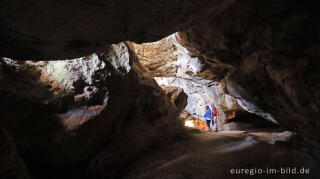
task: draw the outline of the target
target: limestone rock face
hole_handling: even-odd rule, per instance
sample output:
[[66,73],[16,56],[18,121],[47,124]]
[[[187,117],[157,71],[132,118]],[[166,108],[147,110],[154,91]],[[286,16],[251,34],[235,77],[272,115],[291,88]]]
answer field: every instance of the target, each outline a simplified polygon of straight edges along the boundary
[[[52,173],[52,178],[59,178],[68,176],[76,178],[86,177],[86,171],[92,175],[100,176],[100,169],[108,166],[117,160],[120,165],[113,165],[110,175],[115,174],[128,160],[144,151],[151,145],[160,143],[167,138],[181,133],[181,126],[176,120],[182,110],[175,106],[165,93],[140,65],[130,46],[124,43],[109,46],[103,53],[71,60],[55,61],[40,61],[36,62],[30,61],[21,62],[5,58],[1,61],[0,82],[0,121],[8,130],[15,144],[30,170],[31,174],[39,178],[48,177],[47,173]],[[65,171],[68,167],[75,169]],[[103,163],[104,160],[111,163]],[[127,151],[126,155],[121,155]]]
[[188,101],[186,109],[190,114],[197,118],[204,120],[203,116],[205,111],[206,106],[211,105],[209,104],[214,102],[221,114],[218,120],[219,129],[223,129],[223,124],[225,123],[228,113],[232,113],[234,111],[243,110],[238,104],[237,100],[231,96],[224,93],[222,84],[216,81],[208,80],[198,76],[198,74],[204,66],[198,57],[192,55],[187,49],[180,45],[176,38],[177,38],[176,34],[173,34],[157,42],[140,44],[133,44],[138,57],[142,65],[147,67],[149,71],[154,77],[158,84],[165,86],[170,86],[183,89],[188,96]]
[[151,72],[153,77],[167,77],[174,76],[178,69],[178,65],[177,67],[176,62],[178,57],[178,53],[177,48],[174,44],[174,40],[171,35],[159,41],[150,43],[146,43],[140,44],[132,43],[135,49],[136,54],[139,58],[139,62]]
[[29,179],[30,177],[28,172],[23,161],[18,154],[15,146],[7,130],[0,124],[0,142],[1,140],[0,147],[0,177],[3,179],[13,179],[11,178],[18,179]]
[[187,104],[187,99],[188,97],[184,92],[182,88],[179,88],[171,86],[161,86],[161,88],[165,90],[166,95],[170,98],[172,103],[176,105],[181,111],[185,111],[184,110]]
[[222,81],[224,92],[238,99],[239,104],[245,109],[255,113],[267,119],[277,122],[288,129],[293,130],[320,144],[320,136],[318,132],[320,128],[319,111],[320,104],[319,85],[319,49],[320,45],[319,35],[318,10],[310,3],[299,1],[262,1],[246,0],[237,2],[217,17],[213,17],[209,20],[200,22],[192,28],[180,33],[178,38],[180,43],[202,62],[202,68],[200,74],[204,79]]
[[37,0],[24,1],[16,0],[2,0],[0,7],[0,38],[2,44],[0,48],[0,56],[18,59],[30,59],[35,60],[76,58],[89,55],[95,52],[102,51],[110,44],[121,42],[127,40],[140,42],[155,41],[189,26],[194,22],[205,17],[217,15],[236,0],[191,0],[187,1],[179,0],[171,0],[153,1],[137,0],[133,1],[125,0],[98,0],[100,1],[74,0],[69,1]]

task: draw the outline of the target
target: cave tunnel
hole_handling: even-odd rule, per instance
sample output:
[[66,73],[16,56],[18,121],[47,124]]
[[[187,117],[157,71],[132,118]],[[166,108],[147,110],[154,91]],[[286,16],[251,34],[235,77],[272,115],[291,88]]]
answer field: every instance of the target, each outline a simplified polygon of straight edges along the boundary
[[[175,33],[156,42],[139,44],[132,43],[136,54],[141,65],[145,67],[148,72],[155,80],[160,87],[166,92],[167,96],[171,98],[173,103],[183,110],[180,115],[180,119],[185,120],[185,126],[196,128],[202,130],[207,129],[204,115],[206,107],[214,103],[218,111],[220,111],[218,119],[216,122],[221,131],[240,130],[245,129],[247,132],[251,128],[262,126],[280,128],[278,124],[274,119],[269,117],[271,115],[263,111],[256,106],[244,106],[242,102],[228,93],[226,89],[223,89],[223,82],[219,82],[209,77],[203,77],[201,63],[198,57],[193,58],[188,50],[180,44],[177,38],[179,38],[179,33]],[[186,103],[184,98],[187,98]],[[210,127],[212,129],[212,122]]]
[[[63,2],[50,0],[36,1],[2,0],[0,9],[0,179],[154,179],[287,178],[320,178],[320,129],[319,60],[320,38],[319,11],[312,2],[291,0],[278,1],[236,0],[187,1],[175,0],[150,1],[106,0],[76,0]],[[217,131],[206,126],[205,110],[213,104],[219,113],[216,122]]]

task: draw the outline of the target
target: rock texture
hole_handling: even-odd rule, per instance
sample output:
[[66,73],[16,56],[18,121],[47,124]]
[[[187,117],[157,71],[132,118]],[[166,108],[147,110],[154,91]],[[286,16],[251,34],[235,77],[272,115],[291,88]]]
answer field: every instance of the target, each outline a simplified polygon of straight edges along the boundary
[[[1,178],[7,177],[28,178],[27,167],[32,178],[120,178],[126,164],[153,146],[173,137],[181,131],[179,123],[175,120],[181,111],[168,97],[152,78],[152,74],[171,74],[156,78],[158,83],[182,88],[188,96],[188,104],[186,108],[191,114],[202,115],[205,106],[214,101],[220,110],[229,109],[230,113],[222,114],[222,118],[234,115],[233,110],[238,110],[239,105],[244,109],[283,126],[300,134],[309,141],[314,150],[312,154],[319,157],[320,129],[319,59],[320,55],[319,22],[319,12],[313,1],[283,0],[241,0],[192,0],[188,1],[176,0],[149,1],[107,0],[94,1],[86,0],[55,1],[51,0],[37,1],[4,0],[0,1],[0,57],[8,57],[0,61],[0,122],[7,130],[0,129],[0,136],[3,141],[0,146],[6,155],[0,154],[1,159]],[[154,64],[147,63],[149,70],[143,70],[132,51],[134,47],[125,44],[107,45],[127,40],[139,42],[148,42],[158,40],[177,31],[181,31],[174,37],[180,45],[176,45],[179,56],[170,56],[171,50],[163,59],[171,62],[167,64],[158,62],[164,69]],[[242,155],[244,152],[234,153],[240,163],[250,156],[257,156],[250,147],[247,151],[248,155]],[[52,62],[47,60],[69,59],[83,56],[89,56],[78,59]],[[212,165],[211,161],[202,167],[206,172]],[[151,170],[151,177],[162,170]],[[258,150],[263,153],[266,145],[261,145]],[[158,167],[171,169],[166,163]],[[39,62],[25,61],[26,59],[43,60]],[[284,157],[283,161],[290,159],[290,155]],[[301,161],[310,157],[302,155]],[[216,171],[210,170],[209,174],[215,175]],[[158,54],[150,54],[154,60]],[[234,156],[228,154],[220,159]]]
[[25,1],[17,0],[2,0],[0,6],[0,38],[1,42],[0,51],[0,56],[18,59],[32,59],[36,60],[53,59],[65,59],[86,56],[99,51],[103,51],[107,45],[127,40],[140,42],[155,41],[189,26],[194,22],[209,16],[217,15],[236,0],[188,0],[190,1],[176,0],[148,1],[142,0],[131,1],[125,0],[101,0],[97,1],[87,0],[56,1],[52,0],[44,0],[40,1],[36,0]]
[[140,44],[132,43],[135,49],[135,52],[139,58],[139,62],[152,73],[152,76],[157,77],[168,77],[173,76],[177,73],[178,67],[176,64],[177,58],[178,60],[178,53],[177,48],[174,44],[175,39],[170,36],[156,42],[146,43]]
[[[29,61],[22,62],[4,58],[1,63],[0,80],[0,122],[7,128],[31,173],[36,178],[85,178],[92,175],[96,178],[111,177],[116,177],[124,164],[150,147],[181,133],[180,123],[176,120],[182,110],[175,106],[165,93],[142,67],[137,60],[131,46],[124,43],[120,43],[107,48],[105,52],[77,59],[58,61],[41,61],[37,62]],[[185,103],[184,98],[180,103]]]
[[220,116],[218,120],[219,129],[223,130],[223,126],[230,113],[241,110],[243,109],[238,104],[236,99],[231,96],[224,93],[221,83],[214,81],[208,80],[198,76],[203,65],[198,57],[192,56],[189,51],[178,43],[176,38],[176,34],[173,34],[157,42],[151,43],[137,44],[133,43],[139,60],[143,66],[145,66],[154,77],[158,84],[166,86],[170,86],[183,89],[188,96],[188,103],[185,109],[196,118],[204,120],[203,116],[206,106],[210,105],[210,103],[215,103],[220,112]]
[[229,118],[223,126],[225,131],[245,131],[249,132],[256,131],[260,132],[263,131],[271,132],[278,131],[284,131],[284,129],[280,126],[263,118],[256,115],[252,113],[248,113],[247,111],[235,111],[235,113],[233,116],[229,116]]
[[[290,147],[290,142],[281,142],[290,136],[290,132],[276,133],[261,132],[255,133],[244,133],[240,131],[225,131],[214,135],[206,133],[195,133],[189,138],[173,143],[172,145],[164,146],[141,157],[139,161],[130,164],[130,170],[123,179],[130,179],[134,178],[143,179],[157,178],[176,179],[195,179],[199,178],[204,179],[210,179],[215,178],[219,179],[250,178],[280,178],[284,179],[299,178],[318,178],[320,171],[320,162],[305,152],[294,150]],[[280,168],[286,166],[293,166],[297,167],[297,171],[304,167],[310,169],[309,174],[295,174],[279,174],[281,173],[268,174],[264,173],[258,174],[251,169],[245,174],[230,174],[230,169],[249,168],[262,168]],[[276,143],[273,145],[270,143]]]
[[187,105],[187,101],[188,97],[184,92],[182,88],[180,88],[169,86],[161,86],[161,88],[165,90],[166,95],[170,98],[172,103],[176,105],[176,107],[180,109],[180,111],[184,111],[184,110]]
[[182,44],[195,56],[199,58],[202,66],[201,70],[204,79],[219,81],[224,79],[222,85],[225,92],[237,98],[240,105],[246,109],[272,121],[277,122],[314,140],[319,141],[319,136],[316,131],[319,127],[319,96],[318,89],[319,79],[317,73],[319,66],[317,60],[319,56],[319,26],[317,22],[318,12],[313,3],[287,0],[279,2],[274,0],[265,2],[252,0],[238,1],[233,0],[223,1],[174,1],[170,0],[158,2],[148,1],[107,1],[103,0],[98,2],[84,1],[57,2],[48,0],[40,1],[30,1],[6,0],[1,2],[1,29],[0,37],[2,44],[0,48],[1,56],[38,60],[77,57],[91,54],[95,51],[103,50],[108,43],[130,40],[140,42],[153,41],[179,30],[183,30],[192,24],[194,27],[180,34]]
[[193,56],[199,57],[203,64],[200,74],[204,79],[222,81],[224,92],[238,99],[238,103],[244,108],[268,119],[277,122],[288,129],[298,132],[315,143],[320,143],[320,136],[318,132],[320,128],[319,111],[320,105],[319,84],[319,52],[320,44],[319,33],[320,27],[317,19],[319,12],[312,3],[299,1],[265,1],[245,0],[234,4],[218,16],[199,23],[189,30],[179,33],[178,41],[191,52]]
[[7,130],[1,125],[0,126],[0,142],[1,140],[0,147],[0,177],[3,179],[28,179],[30,178],[29,173],[23,161],[18,154],[18,153],[14,144]]

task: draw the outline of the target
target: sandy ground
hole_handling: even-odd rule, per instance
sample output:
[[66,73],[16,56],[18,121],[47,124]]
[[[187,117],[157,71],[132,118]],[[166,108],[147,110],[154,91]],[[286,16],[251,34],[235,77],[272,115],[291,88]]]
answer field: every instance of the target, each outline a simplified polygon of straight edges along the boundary
[[[129,179],[217,179],[240,178],[264,178],[268,179],[273,178],[320,178],[320,163],[305,152],[294,149],[288,145],[283,143],[272,144],[277,140],[286,138],[290,133],[286,132],[282,133],[278,132],[261,132],[247,133],[243,131],[230,131],[228,132],[209,133],[207,132],[189,132],[186,137],[170,145],[162,146],[158,149],[154,151],[150,151],[142,156],[134,162],[130,164],[124,169],[122,178]],[[309,169],[309,174],[281,174],[286,168],[288,172],[288,167],[295,168],[298,173],[301,168]],[[242,172],[243,174],[231,174],[233,168],[238,170],[233,170],[234,173],[238,172]],[[269,169],[276,169],[277,174],[273,174]],[[250,169],[246,173],[245,169]],[[257,173],[262,171],[262,174]]]

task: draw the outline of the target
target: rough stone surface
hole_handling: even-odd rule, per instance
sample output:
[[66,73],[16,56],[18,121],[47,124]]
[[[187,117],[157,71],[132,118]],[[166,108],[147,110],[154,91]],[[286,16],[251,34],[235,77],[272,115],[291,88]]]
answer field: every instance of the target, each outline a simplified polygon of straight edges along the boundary
[[9,58],[22,59],[42,60],[47,59],[61,59],[76,58],[89,55],[99,51],[103,51],[108,44],[113,44],[127,40],[139,42],[155,41],[189,26],[194,22],[205,17],[217,15],[236,0],[226,0],[222,1],[216,0],[171,0],[153,1],[137,0],[133,1],[123,0],[101,0],[97,1],[87,0],[56,1],[52,0],[32,0],[28,1],[14,0],[2,0],[0,4],[0,38],[1,42],[0,49],[0,56]]
[[170,36],[156,42],[146,43],[140,44],[132,43],[135,49],[136,54],[139,58],[139,62],[146,68],[150,71],[154,77],[167,77],[174,76],[178,69],[178,65],[177,67],[176,62],[178,58],[178,53],[177,48],[174,44],[174,38],[171,37],[173,36]]
[[180,111],[184,111],[184,110],[187,105],[187,101],[188,97],[184,92],[182,88],[180,88],[169,86],[161,86],[162,90],[163,88],[166,94],[171,100],[172,103],[175,104],[178,109],[180,109]]
[[[171,145],[164,146],[141,157],[140,160],[129,164],[129,170],[123,178],[128,179],[136,178],[141,179],[149,179],[153,178],[158,179],[162,178],[171,179],[195,179],[199,178],[204,179],[230,179],[239,178],[243,179],[250,178],[280,178],[284,179],[301,178],[318,178],[320,171],[320,162],[312,157],[309,153],[297,150],[293,150],[290,146],[290,142],[282,142],[282,140],[287,140],[291,136],[290,132],[276,133],[265,132],[249,133],[245,133],[241,131],[225,131],[213,135],[209,133],[195,133],[189,138],[176,142]],[[293,166],[297,167],[297,171],[304,167],[310,169],[309,174],[301,174],[293,176],[293,174],[282,174],[279,172],[272,174],[262,173],[258,176],[252,172],[251,177],[248,177],[250,171],[243,175],[239,174],[236,177],[230,173],[230,169],[247,168],[249,169],[257,167],[262,169],[267,168],[284,168],[284,166]]]
[[[292,155],[285,155],[282,159],[286,165],[294,165],[302,161],[301,166],[311,165],[317,173],[319,164],[312,158],[319,157],[320,129],[319,111],[320,103],[319,84],[320,31],[318,7],[311,1],[285,0],[241,0],[192,0],[188,1],[176,0],[151,1],[105,0],[96,1],[78,0],[63,1],[44,0],[40,1],[2,0],[0,4],[0,57],[8,57],[23,61],[27,59],[42,60],[57,59],[66,59],[97,54],[86,58],[64,61],[50,62],[17,62],[6,58],[0,62],[0,121],[8,131],[0,129],[1,147],[5,155],[0,154],[1,159],[0,164],[6,166],[0,168],[2,178],[12,171],[17,178],[28,178],[28,174],[19,156],[23,159],[32,177],[36,179],[49,178],[120,178],[128,163],[155,144],[161,144],[162,140],[172,139],[180,130],[179,124],[175,120],[180,111],[152,79],[152,73],[171,74],[164,77],[158,77],[157,82],[182,88],[192,101],[186,107],[191,114],[203,115],[204,107],[214,100],[219,109],[231,109],[229,113],[221,114],[227,118],[234,115],[233,110],[239,109],[239,105],[246,110],[266,118],[300,134],[310,142],[301,144],[301,150],[312,148],[312,157],[305,152],[292,161]],[[266,162],[280,168],[284,163],[278,163],[279,153],[269,152],[276,149],[269,145],[252,145],[251,138],[243,135],[240,141],[235,141],[233,136],[228,144],[223,138],[220,149],[225,155],[212,153],[210,158],[204,153],[216,146],[216,136],[209,134],[213,145],[204,145],[211,141],[204,138],[192,144],[179,144],[181,159],[166,146],[165,150],[170,157],[162,162],[157,162],[158,158],[151,160],[155,167],[150,170],[149,175],[144,175],[146,170],[142,170],[142,177],[151,178],[156,175],[166,178],[185,176],[178,173],[173,164],[178,163],[189,177],[193,174],[204,176],[199,170],[192,171],[193,167],[186,167],[186,163],[200,162],[202,171],[208,172],[208,177],[224,178],[225,168],[221,168],[221,173],[214,170],[207,170],[214,164],[230,168],[229,161],[237,165],[248,158]],[[182,31],[176,37],[180,45],[176,49],[181,52],[176,59],[167,55],[163,60],[167,61],[163,70],[156,64],[146,64],[150,70],[144,70],[125,44],[120,44],[109,47],[109,44],[127,40],[139,42],[146,42],[158,40],[177,31]],[[196,152],[200,157],[190,157],[190,151],[198,150],[200,144],[202,150]],[[261,155],[256,159],[256,152],[275,156]],[[201,161],[202,157],[210,160],[206,163]],[[153,60],[157,58],[158,54],[151,54]],[[143,167],[149,167],[151,163],[143,163]],[[216,161],[228,161],[224,165]],[[252,167],[250,161],[247,167]]]
[[15,146],[7,130],[0,124],[0,175],[1,179],[28,179],[30,178],[29,173],[23,161],[18,154]]
[[281,131],[285,130],[278,125],[254,114],[253,113],[249,113],[246,111],[240,110],[238,111],[234,111],[234,115],[229,116],[224,125],[224,130],[229,131],[245,131],[249,132],[256,131],[270,131],[268,132],[277,131]]
[[[94,159],[90,162],[90,173],[92,178],[121,178],[123,169],[128,165],[126,164],[151,148],[165,143],[173,139],[183,131],[183,127],[180,122],[181,121],[176,120],[183,109],[182,107],[179,108],[172,103],[170,99],[151,77],[149,73],[142,68],[138,62],[137,58],[135,57],[135,62],[132,66],[138,73],[138,80],[132,83],[138,82],[139,85],[135,92],[137,96],[134,102],[129,108],[126,120],[121,130],[123,130],[120,134],[114,137]],[[134,51],[134,47],[129,44],[131,50]],[[186,98],[185,97],[181,103],[185,103]]]
[[140,44],[134,44],[137,55],[142,65],[148,68],[150,72],[154,77],[158,84],[166,86],[170,86],[182,88],[188,96],[188,103],[186,107],[186,110],[195,117],[204,120],[203,116],[206,106],[211,105],[209,104],[214,102],[220,112],[220,116],[218,120],[219,129],[223,130],[223,125],[226,121],[227,115],[233,111],[242,110],[235,98],[224,93],[221,83],[204,79],[198,75],[203,65],[198,57],[192,57],[189,51],[178,43],[175,34],[173,34],[157,42]]
[[[176,120],[182,110],[176,107],[154,80],[140,65],[130,46],[124,43],[119,43],[108,48],[105,52],[78,59],[59,61],[42,61],[36,62],[28,61],[22,62],[4,58],[1,63],[0,80],[0,121],[8,130],[27,165],[32,175],[38,178],[68,178],[85,178],[85,171],[91,175],[96,176],[115,177],[122,165],[145,150],[151,145],[155,144],[181,133],[180,123]],[[104,170],[111,165],[110,170]],[[52,172],[52,176],[46,175]]]
[[178,41],[189,50],[193,56],[199,57],[203,65],[200,74],[204,79],[222,81],[225,92],[238,99],[238,103],[244,108],[266,118],[277,122],[288,129],[299,133],[310,140],[320,143],[320,136],[318,132],[320,128],[319,111],[320,105],[319,84],[319,50],[320,46],[319,33],[320,27],[318,22],[319,12],[311,2],[285,0],[281,1],[264,1],[246,0],[237,2],[218,16],[199,23],[193,27],[179,34]]

